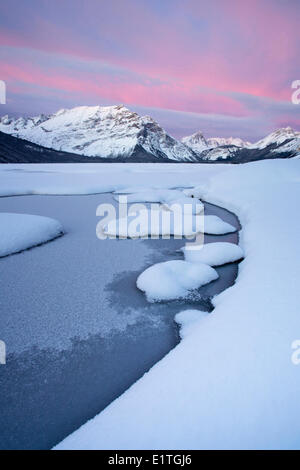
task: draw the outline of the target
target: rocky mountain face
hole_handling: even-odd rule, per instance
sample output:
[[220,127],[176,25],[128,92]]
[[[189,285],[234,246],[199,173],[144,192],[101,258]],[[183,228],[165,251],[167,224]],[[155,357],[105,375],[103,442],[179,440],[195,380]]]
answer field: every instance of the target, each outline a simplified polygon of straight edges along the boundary
[[63,109],[52,115],[48,116],[43,115],[33,118],[10,119],[7,115],[0,120],[0,131],[4,132],[51,149],[92,157],[115,158],[121,157],[130,159],[138,151],[142,150],[160,160],[191,161],[197,161],[197,157],[191,149],[170,136],[149,116],[140,116],[121,105],[117,106],[103,107],[98,106],[94,107],[78,107],[68,110]]
[[202,140],[201,157],[203,161],[229,161],[235,163],[245,162],[260,159],[271,158],[282,157],[291,157],[300,152],[300,132],[295,131],[289,127],[276,130],[261,140],[253,144],[238,138],[211,138],[205,139],[201,133],[197,133],[183,138],[182,142],[193,150],[198,155],[199,147],[196,136],[201,134]]
[[300,132],[294,130],[290,127],[279,129],[273,132],[261,140],[252,145],[248,148],[264,149],[270,146],[274,147],[270,150],[273,152],[300,152]]
[[222,138],[218,137],[212,138],[208,138],[206,139],[200,131],[199,131],[189,136],[187,136],[181,139],[182,144],[183,143],[192,149],[197,153],[212,149],[219,147],[227,147],[231,146],[241,148],[246,148],[250,146],[250,142],[244,141],[239,138],[228,137],[230,138]]
[[[61,152],[61,157],[53,154],[54,162],[66,154],[70,154],[66,161],[78,161],[75,156],[86,157],[91,157],[95,161],[123,161],[148,162],[152,161],[173,162],[227,162],[238,163],[268,158],[285,157],[291,157],[300,152],[300,133],[290,128],[279,129],[256,143],[252,144],[239,138],[207,138],[199,131],[178,141],[172,137],[154,120],[148,116],[141,116],[122,105],[105,107],[95,106],[83,106],[70,109],[63,109],[51,115],[42,115],[31,118],[11,118],[7,116],[0,118],[0,132],[40,146],[39,153],[43,153],[41,149],[45,148]],[[30,146],[23,144],[24,152]],[[12,148],[14,144],[11,140],[8,147]],[[45,154],[51,162],[49,151]],[[10,159],[9,154],[2,158]],[[2,137],[0,144],[6,140]]]
[[195,153],[200,154],[205,150],[209,148],[208,142],[200,131],[199,131],[189,136],[183,137],[181,140],[182,143],[193,150]]
[[[102,157],[89,157],[69,152],[60,151],[47,148],[0,131],[0,163],[92,163],[90,162],[97,163],[128,162],[129,161],[133,163],[138,162],[153,163],[158,161],[158,159],[141,148],[136,148],[130,159],[120,156],[116,158]],[[177,163],[173,160],[164,159],[159,161],[170,163]]]
[[207,139],[208,147],[210,148],[214,148],[222,146],[233,146],[241,148],[245,148],[250,147],[251,143],[247,141],[244,141],[240,138],[235,138],[231,137],[227,138],[221,138],[215,137],[217,138],[209,138]]

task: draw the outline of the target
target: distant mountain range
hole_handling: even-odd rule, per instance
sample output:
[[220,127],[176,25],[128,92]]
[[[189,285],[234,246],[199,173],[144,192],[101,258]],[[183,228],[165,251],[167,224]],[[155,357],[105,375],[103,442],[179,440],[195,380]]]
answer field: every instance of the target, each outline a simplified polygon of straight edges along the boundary
[[6,116],[0,118],[0,162],[52,162],[92,161],[119,162],[225,162],[239,163],[266,158],[292,157],[300,152],[300,133],[290,128],[279,129],[253,145],[238,138],[205,138],[201,132],[185,137],[179,141],[170,136],[158,123],[148,116],[140,116],[122,105],[105,107],[77,107],[69,110],[63,109],[51,115],[42,115],[30,118],[21,117],[17,119]]
[[190,136],[184,137],[181,141],[204,160],[213,161],[229,161],[238,163],[266,158],[275,158],[292,157],[300,152],[300,132],[294,131],[291,127],[276,130],[261,140],[252,144],[239,138],[211,138],[205,139],[202,133],[198,132]]
[[191,135],[183,138],[180,141],[189,147],[198,154],[200,154],[204,151],[213,149],[219,147],[232,147],[245,148],[249,147],[252,143],[246,141],[246,142],[239,138],[235,138],[231,137],[227,138],[217,138],[219,137],[211,138],[206,139],[200,131],[199,131]]

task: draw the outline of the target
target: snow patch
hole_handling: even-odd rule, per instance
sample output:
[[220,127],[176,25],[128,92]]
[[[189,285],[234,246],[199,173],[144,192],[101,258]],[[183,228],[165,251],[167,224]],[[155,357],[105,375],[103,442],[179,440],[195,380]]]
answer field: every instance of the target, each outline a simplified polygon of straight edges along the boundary
[[217,242],[213,243],[209,243],[204,245],[199,245],[184,247],[182,249],[186,261],[196,263],[203,263],[207,264],[211,266],[217,266],[237,261],[244,257],[243,250],[238,246],[234,244],[226,242]]
[[[158,202],[164,205],[169,209],[175,211],[179,210],[184,213],[199,214],[203,211],[204,207],[203,203],[198,199],[193,198],[186,195],[183,191],[167,189],[145,189],[145,190],[130,194],[126,198],[125,203],[144,202]],[[123,202],[122,201],[119,196],[114,196],[114,199],[119,202]]]
[[191,291],[211,282],[219,277],[217,272],[209,266],[204,264],[195,264],[180,260],[173,260],[153,265],[146,270],[137,278],[137,287],[141,290],[145,292],[148,301],[153,302],[153,301],[172,300],[187,297]]
[[15,253],[19,252],[40,244],[44,243],[57,237],[63,234],[63,227],[57,220],[46,217],[26,214],[4,213],[0,213],[0,257],[6,256]]
[[128,216],[110,220],[108,223],[100,222],[101,232],[111,237],[130,238],[168,236],[172,235],[177,238],[184,237],[192,237],[199,233],[219,235],[235,232],[237,229],[217,216],[211,215],[193,215],[189,210],[185,210],[177,200],[173,205],[167,206],[158,206],[150,210],[134,205],[130,206]]
[[236,232],[237,230],[235,227],[228,223],[224,221],[219,217],[214,215],[206,215],[208,216],[204,216],[204,233],[214,235],[219,235]]

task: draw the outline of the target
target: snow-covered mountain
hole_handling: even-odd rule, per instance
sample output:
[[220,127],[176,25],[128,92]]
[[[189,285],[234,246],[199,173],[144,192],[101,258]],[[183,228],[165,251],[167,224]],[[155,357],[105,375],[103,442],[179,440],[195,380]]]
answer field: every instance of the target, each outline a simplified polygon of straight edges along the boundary
[[209,147],[211,148],[215,148],[221,146],[233,146],[241,148],[245,148],[250,147],[251,143],[247,141],[244,141],[240,138],[235,138],[231,137],[227,138],[220,138],[216,137],[214,138],[208,138],[207,141]]
[[197,132],[189,136],[183,137],[181,140],[182,143],[192,149],[194,152],[199,153],[209,148],[208,142],[200,131]]
[[300,151],[300,132],[294,130],[290,127],[282,128],[275,131],[259,141],[249,146],[249,148],[263,149],[269,146],[274,147],[269,151],[274,152],[289,152]]
[[[201,132],[183,138],[182,142],[193,150],[197,154],[201,153],[201,158],[206,161],[225,160],[239,160],[242,154],[241,150],[249,150],[250,154],[243,152],[243,158],[246,161],[251,160],[255,151],[261,151],[265,150],[271,153],[285,153],[293,155],[300,152],[300,132],[294,131],[292,128],[288,127],[274,131],[263,139],[253,144],[238,138],[205,138]],[[266,158],[262,153],[260,158]]]
[[47,116],[43,115],[32,118],[23,118],[15,119],[4,116],[0,121],[0,131],[52,149],[93,157],[122,158],[130,158],[136,151],[141,150],[159,159],[168,159],[178,161],[197,161],[197,156],[190,148],[170,136],[149,116],[140,116],[136,113],[131,111],[122,105],[105,107],[95,106],[96,107],[81,106],[69,110],[63,109],[52,115]]
[[[183,138],[179,141],[170,136],[158,123],[148,116],[141,116],[122,105],[105,107],[95,106],[83,106],[70,109],[63,109],[51,115],[42,115],[31,118],[22,117],[17,119],[6,116],[0,118],[0,132],[11,135],[42,147],[84,157],[99,157],[108,161],[175,161],[182,162],[227,161],[237,163],[267,158],[275,158],[279,156],[290,157],[300,153],[300,133],[290,128],[279,129],[256,143],[252,144],[239,138],[205,138],[200,131]],[[14,158],[14,150],[10,155],[6,155],[5,150],[3,156],[4,162]],[[18,147],[18,152],[23,155],[28,147],[24,143],[21,151]],[[19,145],[9,141],[10,148]],[[54,160],[66,157],[53,155]]]
[[217,137],[213,138],[208,138],[206,139],[200,131],[199,131],[189,136],[183,137],[180,141],[189,147],[194,151],[198,153],[206,150],[216,148],[222,146],[234,146],[240,148],[246,148],[250,146],[250,142],[244,141],[239,138],[228,137],[230,138],[221,138]]
[[209,161],[213,162],[219,160],[223,160],[225,161],[230,159],[232,160],[238,152],[241,149],[235,146],[219,146],[221,147],[209,148],[207,149],[202,152],[201,156],[203,161]]

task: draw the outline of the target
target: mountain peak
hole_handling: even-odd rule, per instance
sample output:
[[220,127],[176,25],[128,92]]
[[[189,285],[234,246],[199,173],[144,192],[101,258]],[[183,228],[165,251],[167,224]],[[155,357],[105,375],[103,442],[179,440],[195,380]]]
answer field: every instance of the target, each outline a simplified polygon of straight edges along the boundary
[[193,134],[189,136],[183,137],[181,140],[182,143],[193,150],[194,152],[199,153],[200,151],[200,153],[208,148],[207,140],[206,140],[201,131],[198,131]]
[[191,135],[183,138],[182,137],[182,142],[196,152],[202,152],[209,149],[212,149],[223,146],[231,146],[241,148],[249,147],[250,143],[248,142],[244,142],[243,139],[230,137],[231,138],[211,138],[205,139],[201,131],[199,131]]
[[19,137],[39,145],[57,150],[93,157],[114,158],[121,157],[130,158],[138,149],[159,159],[181,161],[194,161],[198,159],[193,151],[167,134],[150,116],[140,116],[121,104],[112,106],[80,106],[70,109],[62,109],[49,116],[31,118],[9,119],[0,120],[0,131]]
[[[271,144],[281,145],[286,141],[292,139],[296,140],[300,140],[300,132],[296,131],[289,126],[285,128],[280,128],[272,132],[268,135],[254,144],[251,145],[251,148],[264,148]],[[298,144],[299,146],[299,141]]]
[[122,104],[110,106],[80,106],[69,109],[61,109],[51,115],[41,115],[34,117],[28,117],[12,118],[8,116],[0,117],[0,131],[51,149],[92,157],[116,159],[120,158],[125,159],[135,158],[137,154],[144,155],[145,159],[150,157],[162,161],[194,161],[232,159],[234,154],[244,148],[249,149],[263,149],[270,146],[270,152],[285,152],[293,154],[300,149],[300,133],[289,127],[278,129],[254,145],[239,138],[205,138],[202,132],[198,131],[191,135],[183,138],[180,142],[172,137],[150,116],[141,116],[127,108]]

